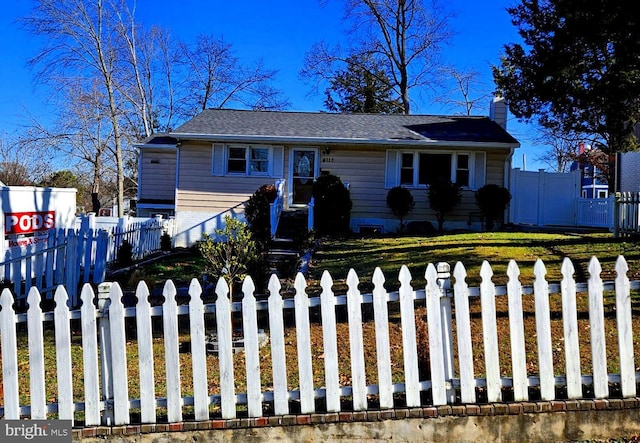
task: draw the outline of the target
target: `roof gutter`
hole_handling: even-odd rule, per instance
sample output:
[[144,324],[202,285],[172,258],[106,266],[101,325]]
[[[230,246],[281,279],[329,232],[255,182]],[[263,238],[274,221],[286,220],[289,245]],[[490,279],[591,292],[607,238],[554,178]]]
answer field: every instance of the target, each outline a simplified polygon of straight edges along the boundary
[[343,144],[356,145],[415,146],[457,147],[480,148],[511,148],[520,147],[519,143],[478,142],[468,141],[440,141],[428,139],[375,139],[353,138],[310,137],[288,136],[244,135],[212,134],[176,133],[171,133],[171,136],[179,140],[194,140],[228,142],[241,142],[295,144],[302,144],[345,145]]

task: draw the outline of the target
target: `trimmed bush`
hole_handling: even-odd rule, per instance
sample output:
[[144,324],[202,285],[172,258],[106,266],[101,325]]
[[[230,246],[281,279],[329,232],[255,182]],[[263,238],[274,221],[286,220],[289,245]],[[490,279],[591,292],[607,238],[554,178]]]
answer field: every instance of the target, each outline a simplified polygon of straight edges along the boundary
[[313,185],[312,192],[314,200],[314,222],[315,230],[320,234],[332,234],[349,232],[350,214],[352,203],[350,196],[350,192],[344,185],[340,178],[334,175],[325,175],[317,178]]
[[478,190],[475,194],[476,202],[483,215],[485,230],[492,230],[496,221],[500,227],[504,222],[504,213],[512,197],[509,191],[505,188],[495,184],[487,184]]
[[445,215],[452,211],[459,203],[461,201],[462,193],[461,187],[455,183],[443,181],[437,181],[430,184],[427,191],[430,205],[430,208],[436,212],[436,216],[438,223],[438,229],[441,233],[443,229]]
[[387,205],[395,216],[399,218],[400,223],[399,232],[403,233],[405,229],[404,218],[414,207],[415,203],[412,195],[409,190],[401,186],[397,186],[389,190],[387,194],[386,201]]
[[249,199],[245,207],[245,216],[248,226],[251,231],[256,242],[261,250],[266,250],[271,239],[270,222],[270,206],[275,200],[277,196],[277,190],[274,184],[266,184],[259,187]]

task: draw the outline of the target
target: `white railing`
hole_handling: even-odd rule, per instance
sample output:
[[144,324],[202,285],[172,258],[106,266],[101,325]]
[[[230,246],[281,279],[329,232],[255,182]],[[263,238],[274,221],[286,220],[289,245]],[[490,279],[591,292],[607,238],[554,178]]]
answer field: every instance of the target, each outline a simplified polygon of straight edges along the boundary
[[[201,285],[194,278],[189,288],[190,302],[177,305],[177,289],[171,281],[166,282],[162,306],[150,306],[148,287],[142,282],[137,286],[135,306],[123,307],[123,292],[117,284],[102,284],[96,308],[94,290],[87,284],[82,291],[82,309],[69,312],[66,291],[61,285],[55,293],[55,311],[42,314],[37,289],[29,291],[27,314],[14,314],[12,293],[6,288],[0,296],[0,335],[3,393],[0,415],[7,419],[45,419],[55,413],[59,419],[74,419],[76,413],[82,413],[85,426],[130,424],[133,408],[142,423],[156,423],[158,407],[168,423],[184,421],[186,408],[196,421],[209,419],[212,404],[224,420],[237,417],[239,405],[252,417],[262,417],[267,402],[275,415],[291,414],[290,400],[296,400],[303,415],[316,411],[316,398],[324,397],[327,412],[340,412],[345,398],[349,396],[353,410],[367,410],[368,400],[377,399],[375,408],[392,408],[399,395],[407,407],[452,404],[458,395],[461,403],[502,402],[504,389],[512,390],[514,401],[529,401],[531,388],[540,390],[536,398],[553,401],[563,389],[568,399],[581,399],[586,391],[591,398],[608,398],[610,382],[619,384],[622,398],[635,398],[638,378],[633,345],[631,291],[640,289],[638,282],[629,283],[625,259],[618,257],[615,282],[603,283],[599,261],[593,257],[588,268],[590,275],[588,283],[576,283],[573,278],[575,270],[567,258],[562,265],[562,283],[548,284],[544,264],[539,260],[534,267],[535,282],[531,288],[520,285],[518,265],[511,261],[507,272],[509,281],[506,287],[494,286],[490,264],[483,262],[480,288],[468,288],[465,267],[459,262],[454,269],[455,285],[450,289],[433,264],[426,267],[426,286],[414,290],[409,269],[404,265],[399,272],[400,287],[398,292],[388,292],[380,268],[373,273],[373,293],[362,295],[359,290],[359,278],[353,270],[348,273],[346,294],[334,296],[332,278],[326,271],[321,278],[321,296],[309,297],[302,273],[295,278],[295,297],[283,299],[277,276],[270,277],[268,299],[256,299],[252,278],[244,279],[242,302],[229,300],[229,287],[223,279],[217,281],[215,304],[203,304]],[[498,333],[497,299],[507,297],[510,352],[509,367],[499,366],[506,338]],[[559,302],[555,294],[560,294],[561,304],[562,340],[552,340],[550,296]],[[57,382],[45,383],[45,346],[55,346]],[[417,310],[426,308],[429,341],[418,341],[416,322]],[[153,330],[161,325],[164,360],[158,361]],[[214,322],[218,355],[208,355],[206,340]],[[260,349],[260,331],[268,322],[269,352]],[[619,374],[608,374],[607,355],[617,355]],[[25,332],[17,323],[26,323],[29,350],[21,349],[16,344]],[[374,352],[376,363],[368,375],[365,354]],[[535,326],[525,326],[523,305],[535,318]],[[375,334],[375,350],[365,346],[364,334]],[[615,301],[604,304],[603,291],[615,290]],[[312,341],[311,328],[321,328],[322,343]],[[482,331],[481,351],[472,339],[472,331]],[[82,359],[72,356],[81,332]],[[241,335],[245,353],[236,353],[233,344]],[[189,355],[180,355],[180,342],[190,341]],[[553,366],[559,347],[567,364]],[[419,359],[418,349],[428,349],[428,364]],[[590,351],[581,356],[579,341],[590,343]],[[208,376],[215,369],[219,370],[215,390]],[[576,308],[578,299],[589,311],[587,316]],[[605,330],[605,313],[616,321]],[[137,363],[129,367],[130,352],[137,353]],[[348,330],[348,347],[338,344],[347,340],[338,336]],[[78,324],[72,344],[69,327]],[[29,365],[18,365],[27,352]],[[318,380],[316,367],[322,367],[323,378]],[[240,384],[247,387],[243,394],[235,390]],[[296,349],[293,363],[287,350]],[[477,387],[483,388],[484,398],[479,399]],[[261,370],[272,374],[265,382]],[[192,376],[180,377],[187,367]],[[582,373],[583,368],[593,369],[591,374]],[[298,374],[293,382],[288,373]],[[295,319],[295,330],[288,326]],[[243,329],[234,329],[241,321]]]
[[592,227],[613,228],[614,220],[614,201],[613,196],[609,198],[600,199],[590,198],[579,198],[577,201],[577,206],[578,214],[577,225],[584,227]]
[[78,216],[76,225],[85,229],[100,230],[109,233],[109,243],[107,247],[107,264],[116,261],[118,257],[118,252],[125,242],[131,247],[131,259],[139,260],[162,249],[162,237],[165,233],[169,238],[173,237],[175,226],[175,219],[164,219],[160,216],[152,218],[135,218],[127,216],[121,218],[111,217],[97,217],[93,214]]
[[285,180],[279,180],[275,182],[276,192],[276,197],[274,201],[270,205],[270,220],[271,238],[275,237],[277,230],[281,214],[283,210],[285,197],[284,190]]
[[640,192],[624,192],[615,194],[615,207],[614,212],[615,216],[614,227],[614,233],[615,237],[624,236],[635,236],[640,235]]

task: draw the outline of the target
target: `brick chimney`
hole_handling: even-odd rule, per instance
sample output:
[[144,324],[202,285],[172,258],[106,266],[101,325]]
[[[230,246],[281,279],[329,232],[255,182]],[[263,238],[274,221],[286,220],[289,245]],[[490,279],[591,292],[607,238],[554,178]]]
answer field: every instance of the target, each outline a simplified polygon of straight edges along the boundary
[[504,129],[506,130],[507,122],[507,106],[504,97],[500,96],[495,96],[492,100],[490,104],[490,118],[497,123]]

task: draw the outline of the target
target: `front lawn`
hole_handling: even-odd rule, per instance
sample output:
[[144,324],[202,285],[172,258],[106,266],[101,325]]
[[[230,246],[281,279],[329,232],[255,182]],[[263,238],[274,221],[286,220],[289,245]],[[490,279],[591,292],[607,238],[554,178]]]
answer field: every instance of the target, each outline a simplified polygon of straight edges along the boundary
[[[357,272],[364,291],[371,290],[370,280],[376,267],[380,267],[384,274],[389,289],[398,288],[397,277],[402,264],[408,266],[415,282],[414,288],[424,284],[424,273],[428,263],[448,262],[452,269],[458,261],[463,263],[467,271],[469,286],[476,286],[480,284],[479,269],[485,259],[491,264],[494,273],[493,282],[499,285],[507,284],[506,270],[509,260],[515,260],[519,265],[522,284],[527,285],[533,284],[533,265],[538,258],[544,262],[547,270],[547,281],[558,283],[562,277],[560,271],[562,261],[566,256],[571,259],[576,269],[575,279],[581,283],[588,279],[587,267],[591,257],[595,255],[599,259],[603,269],[602,279],[609,280],[615,278],[614,266],[618,255],[624,255],[630,267],[629,276],[631,280],[640,279],[640,245],[637,241],[626,239],[615,239],[609,233],[547,233],[494,232],[490,233],[471,233],[424,237],[399,236],[324,238],[319,239],[313,254],[307,278],[310,292],[317,292],[323,271],[327,270],[331,275],[338,289],[343,288],[348,271],[352,268]],[[205,269],[205,262],[194,249],[189,249],[118,275],[117,281],[126,289],[134,290],[139,280],[143,280],[152,288],[161,288],[166,280],[171,279],[178,286],[187,286],[192,278],[202,279]],[[283,279],[283,289],[291,288],[294,275]]]
[[547,281],[556,283],[561,280],[561,264],[565,257],[570,258],[576,270],[575,280],[582,283],[588,279],[588,263],[592,256],[597,256],[603,268],[602,280],[613,280],[615,276],[615,261],[619,255],[623,255],[629,264],[631,280],[640,278],[640,243],[627,239],[615,239],[609,233],[574,233],[568,234],[546,233],[494,232],[489,233],[472,233],[426,237],[391,236],[370,238],[321,239],[313,256],[309,274],[310,281],[318,281],[324,270],[328,270],[337,285],[343,283],[349,270],[354,268],[365,290],[369,292],[371,278],[376,267],[380,267],[385,276],[388,288],[398,288],[398,273],[402,265],[408,265],[415,282],[414,288],[424,284],[424,273],[428,263],[449,262],[452,270],[457,262],[462,262],[467,270],[467,281],[470,286],[478,286],[481,280],[479,274],[482,262],[486,260],[491,264],[494,275],[493,282],[503,286],[507,281],[506,270],[510,260],[515,260],[519,266],[523,285],[533,284],[533,266],[538,258],[544,262],[547,272]]

